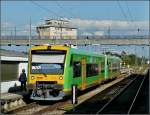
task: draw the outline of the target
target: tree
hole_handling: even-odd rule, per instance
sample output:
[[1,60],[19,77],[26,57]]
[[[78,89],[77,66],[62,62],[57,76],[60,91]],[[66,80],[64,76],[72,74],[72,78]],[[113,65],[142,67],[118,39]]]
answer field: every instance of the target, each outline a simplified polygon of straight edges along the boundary
[[127,54],[124,50],[123,52],[122,50],[121,55],[127,55]]

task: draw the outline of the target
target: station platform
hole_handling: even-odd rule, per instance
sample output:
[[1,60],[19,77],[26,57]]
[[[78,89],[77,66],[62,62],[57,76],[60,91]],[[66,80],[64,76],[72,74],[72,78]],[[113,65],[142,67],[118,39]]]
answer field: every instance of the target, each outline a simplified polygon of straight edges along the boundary
[[0,97],[1,105],[1,112],[4,113],[8,113],[8,112],[21,107],[25,106],[27,104],[25,100],[26,99],[28,98],[28,93],[24,91],[20,92],[16,92],[8,93],[2,93],[0,94],[1,98]]
[[1,93],[0,96],[1,96],[1,100],[10,101],[18,99],[23,98],[23,96],[18,94],[8,93]]

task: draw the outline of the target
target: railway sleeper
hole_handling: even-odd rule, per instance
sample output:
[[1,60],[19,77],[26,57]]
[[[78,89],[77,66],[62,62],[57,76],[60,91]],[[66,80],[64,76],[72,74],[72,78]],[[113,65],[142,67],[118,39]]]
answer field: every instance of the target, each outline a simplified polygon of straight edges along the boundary
[[6,102],[2,105],[1,104],[1,109],[3,113],[6,113],[21,107],[26,105],[26,104],[21,97],[20,99],[8,101],[4,101]]

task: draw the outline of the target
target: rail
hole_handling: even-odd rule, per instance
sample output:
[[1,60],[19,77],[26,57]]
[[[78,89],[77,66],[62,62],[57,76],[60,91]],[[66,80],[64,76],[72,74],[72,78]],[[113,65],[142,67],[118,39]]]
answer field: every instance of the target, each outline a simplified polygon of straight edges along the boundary
[[[136,92],[131,96],[134,97],[132,103],[131,101],[131,105],[130,105],[128,110],[121,111],[121,112],[130,113],[131,110],[133,106],[138,94],[145,79],[145,78],[144,76],[141,83],[140,77],[142,77],[138,75],[131,81],[130,82],[130,83],[123,88],[118,94],[107,103],[99,110],[98,111],[96,114],[105,113],[105,112],[108,113],[110,112],[110,114],[112,110],[113,112],[111,113],[116,112],[116,109],[118,109],[119,104],[117,105],[116,103],[118,99],[119,101],[119,97],[120,99],[122,95],[122,100],[123,98],[122,94],[123,95],[128,93],[127,92],[129,88],[132,89],[135,87],[136,87]],[[114,105],[118,107],[118,108],[112,108],[113,106],[111,105]],[[110,111],[108,111],[109,109]],[[127,107],[126,108],[127,110]],[[117,112],[118,114],[118,111]]]
[[128,111],[128,114],[130,114],[130,113],[133,108],[135,101],[136,101],[140,91],[142,86],[143,86],[144,80],[145,82],[146,77],[143,77],[145,78],[141,81],[143,82],[141,83],[139,88],[137,92],[131,105]]

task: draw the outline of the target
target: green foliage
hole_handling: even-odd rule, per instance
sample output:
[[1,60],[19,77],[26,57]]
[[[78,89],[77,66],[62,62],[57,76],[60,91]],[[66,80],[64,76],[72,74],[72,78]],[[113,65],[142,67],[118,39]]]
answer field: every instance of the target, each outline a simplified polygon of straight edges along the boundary
[[124,51],[123,50],[121,54],[119,54],[110,52],[106,52],[107,55],[111,55],[116,56],[122,59],[123,63],[125,62],[125,65],[139,65],[147,63],[146,62],[146,58],[142,57],[144,58],[140,57],[138,57],[134,54],[128,54]]
[[127,55],[128,54],[124,55],[121,56],[124,63],[125,61],[126,64],[133,65],[138,65],[145,64],[146,63],[146,59],[141,57],[137,57],[135,54],[131,54]]

